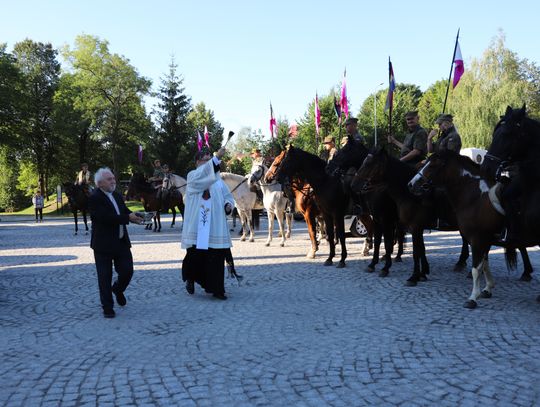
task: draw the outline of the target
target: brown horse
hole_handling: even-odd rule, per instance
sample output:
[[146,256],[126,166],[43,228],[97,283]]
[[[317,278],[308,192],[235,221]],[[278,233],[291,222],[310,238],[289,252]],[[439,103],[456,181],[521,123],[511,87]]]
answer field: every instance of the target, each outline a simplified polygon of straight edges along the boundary
[[[465,307],[470,308],[476,308],[478,297],[491,298],[494,282],[489,268],[488,255],[491,246],[497,242],[497,236],[503,226],[504,216],[496,195],[496,185],[494,181],[485,177],[479,166],[468,158],[451,151],[445,151],[437,154],[433,154],[419,172],[409,183],[409,187],[412,191],[419,192],[428,188],[431,184],[440,186],[444,188],[456,213],[460,232],[471,243],[472,253],[472,267],[473,289]],[[514,269],[516,262],[515,250],[505,250],[506,265]],[[483,272],[487,283],[484,289],[480,289],[479,275]]]
[[271,169],[266,174],[266,182],[270,182],[274,179],[292,178],[296,177],[310,184],[313,189],[319,209],[323,214],[330,251],[329,256],[323,265],[328,266],[332,265],[335,254],[335,233],[341,245],[341,257],[337,267],[340,268],[345,267],[345,262],[347,255],[345,240],[344,218],[349,199],[345,194],[338,179],[325,173],[326,162],[314,155],[290,145],[282,154],[275,159]]
[[[162,201],[158,197],[158,190],[153,187],[145,178],[143,174],[137,173],[131,177],[126,194],[126,199],[133,199],[137,196],[143,204],[145,211],[157,212],[153,219],[154,225],[153,232],[161,232],[161,227],[160,212],[162,209]],[[152,224],[148,224],[145,229],[149,230],[152,228]]]
[[66,196],[67,196],[69,205],[74,217],[75,229],[74,235],[78,235],[78,211],[80,211],[82,215],[86,230],[85,234],[88,234],[89,229],[87,223],[88,200],[89,190],[87,185],[77,185],[67,182],[63,184],[63,185]]
[[[306,223],[311,243],[311,248],[305,257],[313,259],[318,249],[319,243],[317,239],[317,225],[319,218],[322,222],[322,214],[316,202],[316,198],[312,187],[307,183],[296,177],[295,177],[290,182],[286,178],[282,184],[284,191],[288,198],[294,202],[294,206],[302,215]],[[277,163],[278,163],[282,160],[284,152],[282,152],[276,159]],[[274,162],[269,170],[270,171],[274,165]]]

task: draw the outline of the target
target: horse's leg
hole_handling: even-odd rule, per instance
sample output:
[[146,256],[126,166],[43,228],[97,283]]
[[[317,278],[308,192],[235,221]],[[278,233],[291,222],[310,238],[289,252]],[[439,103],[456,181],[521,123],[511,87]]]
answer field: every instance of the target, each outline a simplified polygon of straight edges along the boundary
[[457,263],[454,266],[454,271],[458,272],[463,270],[466,266],[466,262],[469,256],[469,245],[465,238],[460,234],[462,238],[462,247],[461,251],[460,256]]
[[384,240],[385,248],[385,263],[378,276],[384,277],[388,276],[392,263],[392,257],[394,242],[395,224],[386,222],[383,225]]
[[347,257],[347,252],[345,239],[344,218],[344,213],[338,212],[335,217],[336,226],[336,230],[337,236],[341,245],[341,258],[336,268],[342,268],[346,266],[345,261]]
[[373,245],[374,223],[373,219],[370,215],[364,214],[359,217],[359,219],[366,228],[367,232],[367,235],[365,239],[363,248],[362,253],[363,256],[369,256],[369,252]]
[[[367,267],[366,271],[370,273],[375,271],[375,266],[379,263],[380,246],[382,239],[382,231],[381,226],[379,222],[375,222],[374,227],[374,241],[372,259]],[[386,244],[386,237],[385,239],[385,246]]]
[[398,245],[398,250],[395,258],[394,259],[395,262],[402,262],[402,256],[404,251],[405,235],[405,230],[399,225],[399,221],[396,221],[396,228],[395,230],[396,238]]
[[85,226],[85,234],[88,235],[89,227],[88,229],[87,220],[87,211],[85,210],[83,211],[82,212],[83,218]]
[[419,281],[421,276],[420,269],[420,244],[421,246],[420,237],[423,241],[423,236],[422,231],[420,231],[416,228],[412,230],[413,252],[413,272],[411,276],[407,279],[406,284],[408,286],[416,286],[418,281]]
[[156,216],[157,218],[158,228],[157,232],[161,232],[161,223],[160,216],[160,212],[158,209]]
[[476,300],[480,294],[480,287],[479,276],[482,271],[483,267],[483,263],[486,257],[488,251],[481,245],[472,245],[472,271],[471,271],[473,282],[473,289],[470,295],[468,301],[463,305],[467,308],[471,309],[476,308],[477,304]]
[[153,232],[157,232],[157,211],[155,216],[154,214],[153,221],[154,226],[153,228]]
[[284,247],[285,242],[286,238],[285,229],[285,212],[280,212],[276,209],[276,217],[278,222],[278,226],[281,234],[281,238],[280,247]]
[[78,223],[77,210],[74,210],[73,213],[75,226],[75,230],[74,235],[77,235],[78,233]]
[[292,230],[293,213],[291,212],[285,212],[285,216],[287,229],[286,238],[289,239],[291,238]]
[[174,205],[172,205],[171,208],[172,215],[172,219],[171,226],[169,227],[173,228],[175,224],[176,212]]
[[520,277],[520,281],[526,281],[528,282],[532,280],[532,276],[533,270],[528,254],[526,247],[520,247],[519,250],[521,254],[523,263],[524,270],[522,276]]
[[316,221],[315,216],[312,210],[309,207],[304,210],[304,218],[306,222],[311,243],[311,248],[306,257],[311,259],[315,258],[315,254],[318,249],[318,246],[316,234]]
[[492,290],[494,286],[495,286],[493,277],[491,273],[489,265],[488,254],[486,254],[485,259],[483,263],[483,271],[486,284],[485,288],[484,288],[480,294],[481,298],[491,298],[492,296]]
[[[265,244],[267,246],[269,246],[272,240],[273,229],[274,225],[274,217],[275,215],[273,211],[267,209],[268,219],[268,235],[267,240]],[[278,220],[278,225],[279,223],[279,218]]]
[[328,242],[330,250],[329,255],[327,259],[324,263],[325,266],[329,266],[333,264],[333,259],[335,255],[335,243],[334,226],[334,222],[332,216],[324,213],[324,221],[325,225],[327,242]]
[[254,232],[255,230],[253,216],[253,211],[251,210],[246,211],[247,227],[249,229],[250,237],[249,241],[252,242],[254,242]]
[[248,228],[248,224],[247,226],[248,221],[248,217],[245,211],[241,209],[238,213],[240,219],[241,227],[241,231],[242,233],[240,238],[241,242],[246,240],[246,235]]
[[421,270],[421,274],[420,281],[427,281],[427,276],[430,272],[429,264],[427,260],[424,238],[423,233],[423,229],[420,234],[420,257],[419,255]]

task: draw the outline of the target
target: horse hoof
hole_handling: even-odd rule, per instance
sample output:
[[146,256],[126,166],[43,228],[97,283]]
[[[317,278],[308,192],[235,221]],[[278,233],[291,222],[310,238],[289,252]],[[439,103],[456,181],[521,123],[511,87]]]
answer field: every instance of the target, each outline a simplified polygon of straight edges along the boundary
[[420,282],[424,282],[428,281],[427,277],[425,275],[421,275],[418,280]]
[[76,233],[75,231],[74,236],[77,236],[77,232]]
[[266,247],[270,246],[270,244],[268,241],[266,244],[265,242],[265,246],[268,246]]
[[477,305],[476,301],[472,300],[469,300],[465,302],[464,307],[469,309],[473,309],[477,307]]
[[283,247],[286,245],[284,243],[280,243],[280,246]]
[[371,273],[373,273],[375,271],[375,267],[373,266],[368,266],[366,270],[366,272]]
[[345,261],[340,261],[336,266],[336,268],[344,268],[346,266]]
[[484,291],[481,291],[480,297],[483,298],[490,298],[492,297],[492,293],[486,290],[482,290]]
[[241,237],[240,241],[244,241],[247,239],[245,237]]
[[252,238],[248,240],[250,241],[248,242],[254,242],[255,241],[254,238]]
[[[85,235],[88,235],[90,233],[86,232],[85,231]],[[529,279],[529,281],[530,281],[530,280]]]
[[327,259],[323,264],[325,266],[331,266],[333,264],[332,260]]
[[290,233],[287,233],[286,236],[287,239],[290,239],[291,235]]
[[403,262],[402,258],[400,257],[402,256],[396,256],[394,260],[394,262],[398,262],[399,263]]
[[368,257],[369,255],[369,249],[365,250],[364,250],[362,254],[363,257]]
[[315,258],[315,254],[313,253],[308,253],[306,256],[306,258],[310,259],[314,259]]
[[383,278],[388,276],[389,274],[389,270],[386,269],[382,269],[379,274],[379,277],[383,277]]
[[526,282],[530,282],[532,280],[532,276],[529,274],[523,274],[520,278],[519,280],[522,281]]
[[466,264],[464,263],[456,263],[453,269],[454,272],[460,272],[465,268]]
[[408,287],[413,287],[417,286],[417,281],[415,280],[407,280],[405,284]]

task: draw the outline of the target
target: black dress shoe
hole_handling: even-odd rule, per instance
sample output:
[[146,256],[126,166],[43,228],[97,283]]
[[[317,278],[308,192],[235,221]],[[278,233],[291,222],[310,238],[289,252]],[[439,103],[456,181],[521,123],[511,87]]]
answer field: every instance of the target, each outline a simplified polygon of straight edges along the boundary
[[218,294],[214,293],[213,296],[214,297],[221,300],[227,300],[227,296],[226,295],[222,293],[223,294]]
[[128,303],[127,302],[126,298],[122,292],[118,291],[113,289],[112,291],[115,296],[117,304],[120,306],[124,306]]
[[188,294],[193,295],[195,291],[194,283],[195,282],[191,280],[187,280],[186,283],[186,292],[187,290]]
[[103,310],[103,314],[105,318],[114,318],[115,316],[115,311],[111,308],[104,308]]

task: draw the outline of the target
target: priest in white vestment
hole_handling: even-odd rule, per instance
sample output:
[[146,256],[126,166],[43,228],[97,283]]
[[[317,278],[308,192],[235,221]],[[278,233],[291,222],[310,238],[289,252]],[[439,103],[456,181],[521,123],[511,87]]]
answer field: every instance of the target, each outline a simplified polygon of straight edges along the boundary
[[197,282],[206,292],[211,293],[217,298],[226,299],[224,287],[224,264],[226,251],[232,246],[227,220],[227,215],[231,213],[234,206],[234,199],[228,188],[223,182],[219,174],[219,165],[226,149],[220,148],[213,157],[208,150],[203,149],[196,154],[196,169],[188,173],[186,193],[184,197],[185,207],[182,237],[182,246],[187,252],[182,264],[182,276],[189,294],[194,294],[194,283]]

